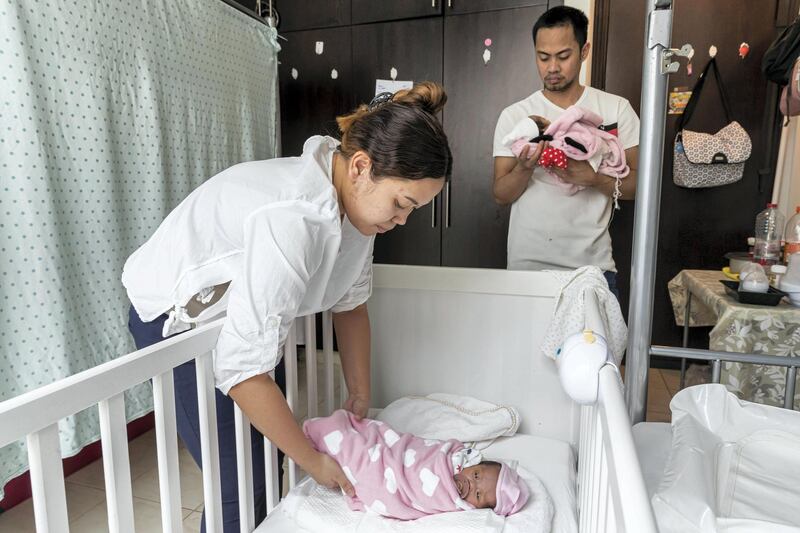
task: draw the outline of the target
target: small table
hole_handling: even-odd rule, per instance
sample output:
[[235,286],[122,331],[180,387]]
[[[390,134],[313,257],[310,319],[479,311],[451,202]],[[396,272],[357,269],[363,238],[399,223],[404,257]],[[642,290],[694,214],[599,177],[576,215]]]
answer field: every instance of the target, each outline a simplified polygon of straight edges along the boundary
[[[727,294],[724,285],[719,282],[727,279],[721,271],[693,270],[683,270],[669,282],[668,287],[677,325],[684,327],[683,344],[685,348],[688,343],[688,328],[692,326],[714,326],[709,335],[709,350],[775,355],[794,357],[800,355],[800,309],[789,304],[785,300],[774,307],[742,304]],[[783,406],[786,377],[784,368],[752,364],[722,362],[720,381],[730,390],[743,399],[770,405]],[[800,409],[800,376],[795,389],[795,409]]]

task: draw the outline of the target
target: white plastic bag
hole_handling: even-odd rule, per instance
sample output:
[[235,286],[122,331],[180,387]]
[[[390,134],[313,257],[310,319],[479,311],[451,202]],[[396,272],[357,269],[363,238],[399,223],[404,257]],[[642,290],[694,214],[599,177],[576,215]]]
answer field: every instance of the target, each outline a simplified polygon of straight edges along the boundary
[[653,506],[661,533],[724,532],[772,533],[779,532],[800,532],[800,515],[797,511],[800,495],[800,412],[740,400],[721,384],[693,386],[678,393],[671,402],[672,418],[672,447],[661,484],[652,499]]

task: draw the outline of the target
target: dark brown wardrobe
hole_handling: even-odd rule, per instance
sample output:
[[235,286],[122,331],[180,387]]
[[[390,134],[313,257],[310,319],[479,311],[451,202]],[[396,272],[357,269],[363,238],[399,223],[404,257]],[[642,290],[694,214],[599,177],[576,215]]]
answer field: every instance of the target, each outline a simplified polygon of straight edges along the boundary
[[[448,92],[448,100],[441,117],[455,157],[452,183],[432,204],[412,214],[406,226],[376,238],[375,261],[385,263],[505,268],[509,208],[496,205],[492,195],[492,143],[496,121],[502,109],[541,88],[536,72],[531,33],[534,22],[547,8],[564,2],[541,0],[334,0],[286,0],[275,2],[281,18],[279,31],[288,41],[281,41],[280,66],[281,124],[283,155],[299,155],[304,139],[318,133],[338,135],[334,117],[375,96],[375,79],[390,79],[390,72],[395,68],[397,80],[440,81]],[[492,59],[486,64],[482,56],[488,47]]]

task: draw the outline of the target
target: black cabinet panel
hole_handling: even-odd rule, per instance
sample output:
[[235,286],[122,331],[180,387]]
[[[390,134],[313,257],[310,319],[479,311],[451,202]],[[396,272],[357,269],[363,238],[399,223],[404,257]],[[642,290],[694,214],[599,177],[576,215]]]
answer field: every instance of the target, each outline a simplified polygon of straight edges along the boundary
[[[492,195],[493,172],[492,146],[496,121],[504,108],[541,88],[541,82],[537,74],[530,32],[533,23],[547,8],[536,7],[449,17],[445,19],[444,36],[444,82],[449,98],[444,110],[444,125],[454,152],[454,170],[449,201],[449,227],[443,228],[442,264],[448,266],[505,268],[509,208],[496,205]],[[492,37],[491,60],[484,64],[485,37]]]
[[351,23],[351,0],[275,0],[274,5],[280,16],[279,28],[280,32],[347,25]]
[[[441,0],[445,5],[445,14],[450,15],[463,14],[522,7],[533,6],[547,6],[548,0]],[[554,5],[563,3],[561,2],[550,2]],[[529,22],[532,28],[535,19]],[[496,31],[501,28],[495,28]]]
[[440,15],[442,11],[442,0],[394,0],[390,2],[385,0],[352,0],[352,20],[353,24],[384,21]]
[[[352,31],[353,57],[353,90],[356,102],[369,102],[375,93],[375,79],[390,79],[390,69],[396,68],[398,80],[419,81],[427,80],[442,82],[442,17],[353,26]],[[376,262],[400,264],[439,265],[441,249],[441,228],[440,207],[441,199],[437,197],[432,204],[412,213],[406,225],[376,237],[374,258]]]
[[798,14],[798,6],[800,6],[800,1],[796,0],[778,0],[775,17],[775,25],[778,27],[784,27],[789,25],[794,21]]
[[[279,54],[280,106],[281,114],[282,155],[287,156],[300,155],[304,141],[311,135],[322,134],[339,137],[335,117],[351,110],[355,104],[352,91],[351,27],[337,28],[284,33],[287,41],[281,41],[282,50]],[[322,54],[316,54],[316,42],[322,42]]]

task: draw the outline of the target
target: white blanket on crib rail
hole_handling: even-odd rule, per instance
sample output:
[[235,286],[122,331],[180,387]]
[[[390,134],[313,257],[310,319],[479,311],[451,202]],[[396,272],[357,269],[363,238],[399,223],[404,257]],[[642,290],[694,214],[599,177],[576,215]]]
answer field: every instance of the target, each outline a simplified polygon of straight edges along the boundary
[[328,489],[307,478],[295,487],[281,503],[280,509],[290,517],[298,527],[310,532],[341,533],[550,533],[555,508],[545,488],[537,476],[518,466],[518,472],[531,489],[531,499],[522,511],[509,517],[498,516],[491,509],[483,509],[437,514],[410,521],[388,519],[376,514],[352,511],[347,506],[340,492]]
[[797,511],[800,503],[800,452],[800,412],[738,400],[722,384],[693,386],[678,393],[671,402],[672,418],[672,447],[660,486],[651,499],[661,533],[800,533],[800,516]]
[[610,291],[602,271],[596,266],[585,266],[572,271],[547,271],[558,280],[560,290],[555,309],[541,348],[544,354],[552,359],[556,358],[557,352],[566,338],[585,329],[585,296],[590,291],[596,294],[605,331],[605,339],[617,365],[619,365],[627,345],[627,328],[617,299]]

